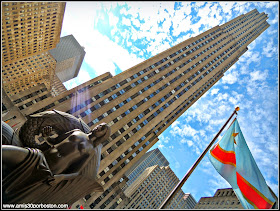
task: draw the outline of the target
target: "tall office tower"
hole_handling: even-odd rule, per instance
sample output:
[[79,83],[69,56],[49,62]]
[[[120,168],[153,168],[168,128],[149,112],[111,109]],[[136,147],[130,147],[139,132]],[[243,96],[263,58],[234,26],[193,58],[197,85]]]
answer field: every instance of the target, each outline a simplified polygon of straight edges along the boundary
[[214,195],[213,197],[201,197],[199,201],[194,208],[195,209],[243,209],[243,207],[232,189],[233,188],[227,188],[223,189],[218,189]]
[[[163,202],[166,197],[167,197],[177,184],[179,180],[175,174],[170,168],[169,166],[162,166],[154,165],[156,166],[148,167],[123,193],[130,199],[124,204],[120,204],[115,207],[110,207],[112,208],[135,209],[158,209]],[[181,189],[179,192],[173,199],[168,207],[170,209],[186,209],[192,205],[192,204],[187,205],[186,201],[184,198],[185,195]]]
[[2,85],[8,96],[12,96],[17,94],[25,90],[29,90],[31,87],[35,87],[40,84],[44,84],[48,90],[52,89],[55,71],[56,61],[49,52],[44,52],[36,55],[31,56],[15,61],[2,65]]
[[2,76],[3,88],[9,97],[39,85],[44,84],[48,90],[51,90],[54,80],[56,61],[48,51],[49,50],[56,47],[56,45],[59,41],[65,7],[65,2],[2,2]]
[[65,7],[65,2],[2,2],[2,65],[30,56],[37,55],[41,52],[44,52],[56,47],[56,45],[59,41],[62,23]]
[[131,185],[143,171],[147,168],[155,165],[164,166],[168,166],[169,164],[169,163],[162,153],[160,151],[157,147],[156,149],[150,151],[146,153],[124,174],[127,176],[128,180],[126,187]]
[[49,51],[56,61],[57,62],[55,72],[59,79],[63,82],[65,82],[77,76],[84,58],[85,54],[84,48],[80,45],[74,37],[73,35],[67,35],[69,36],[62,37],[61,36],[60,41],[57,45],[56,48],[52,49]]
[[269,25],[266,21],[268,17],[265,13],[260,13],[255,9],[248,13],[240,16],[220,26],[219,25],[201,34],[187,40],[113,77],[108,72],[81,85],[65,92],[60,95],[42,100],[22,109],[21,112],[25,115],[53,109],[61,110],[82,118],[91,128],[104,121],[111,127],[112,135],[103,145],[98,180],[105,190],[105,193],[92,193],[86,201],[80,200],[82,207],[98,209],[103,204],[102,199],[106,196],[110,200],[110,204],[120,203],[122,199],[121,193],[115,191],[115,187],[121,185],[125,182],[124,173],[159,140],[158,136],[219,80],[247,49],[247,45],[257,38]]

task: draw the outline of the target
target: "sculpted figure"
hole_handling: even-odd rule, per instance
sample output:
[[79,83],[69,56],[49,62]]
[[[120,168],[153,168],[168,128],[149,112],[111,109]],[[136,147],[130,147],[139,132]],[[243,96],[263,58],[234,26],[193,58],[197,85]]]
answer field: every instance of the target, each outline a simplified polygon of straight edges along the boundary
[[[2,182],[3,188],[3,203],[66,203],[71,204],[88,194],[94,192],[100,192],[104,191],[101,185],[96,182],[96,177],[99,169],[102,143],[110,136],[110,128],[103,122],[88,133],[86,133],[80,129],[75,129],[62,133],[51,126],[44,126],[41,130],[41,134],[50,147],[42,151],[36,148],[23,147],[10,145],[2,145],[2,160],[3,178]],[[59,112],[60,116],[64,112]]]

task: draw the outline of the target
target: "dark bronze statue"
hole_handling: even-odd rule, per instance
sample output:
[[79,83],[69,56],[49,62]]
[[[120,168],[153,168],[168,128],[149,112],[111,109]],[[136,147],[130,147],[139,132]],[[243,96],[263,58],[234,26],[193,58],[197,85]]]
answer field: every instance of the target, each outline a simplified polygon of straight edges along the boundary
[[[5,136],[6,130],[3,130],[2,138],[3,138],[2,152],[2,166],[3,178],[2,182],[3,190],[3,203],[34,203],[71,204],[88,194],[94,192],[102,192],[104,191],[101,185],[97,183],[96,178],[100,164],[100,160],[102,144],[110,135],[110,128],[104,123],[97,126],[92,130],[80,119],[66,113],[53,110],[30,116],[29,118],[21,128],[19,132],[19,138],[16,134]],[[12,137],[17,139],[12,146],[7,137]],[[2,121],[2,129],[4,123]]]

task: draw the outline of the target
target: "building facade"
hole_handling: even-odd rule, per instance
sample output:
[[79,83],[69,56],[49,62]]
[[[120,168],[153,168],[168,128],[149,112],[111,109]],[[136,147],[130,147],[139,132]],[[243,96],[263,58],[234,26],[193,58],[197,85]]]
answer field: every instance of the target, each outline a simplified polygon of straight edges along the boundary
[[14,95],[20,92],[44,83],[48,90],[52,88],[55,75],[56,60],[53,57],[48,51],[53,48],[55,48],[60,39],[61,30],[65,7],[65,2],[2,2],[2,78],[3,88],[8,96]]
[[66,2],[2,2],[2,64],[12,63],[13,61],[39,54],[40,52],[44,52],[56,47],[56,45],[59,41]]
[[232,189],[233,188],[227,188],[223,189],[218,189],[214,195],[213,197],[202,197],[194,208],[195,209],[244,209],[241,203],[240,202]]
[[[150,167],[146,168],[144,172],[123,192],[129,199],[127,203],[119,208],[128,209],[158,209],[165,199],[175,187],[178,184],[179,180],[175,174],[170,168],[169,166],[162,166],[157,165]],[[176,195],[167,208],[170,209],[186,209],[192,206],[192,204],[187,205],[187,201],[185,195],[181,189],[180,192]]]
[[[106,208],[111,205],[111,209],[115,208],[120,209],[158,209],[163,202],[163,200],[167,197],[177,184],[179,180],[169,166],[169,162],[167,160],[158,148],[157,148],[144,154],[124,175],[127,181],[125,185],[118,189],[118,192],[122,193],[122,199],[119,204],[117,203],[112,204],[113,200],[110,201],[110,198],[105,197],[101,203],[100,209]],[[195,207],[196,202],[190,193],[185,194],[180,188],[179,193],[175,196],[171,204],[168,208],[175,209],[191,209]],[[78,203],[73,204],[73,207],[78,208],[82,206]],[[91,195],[86,195],[83,201],[85,201],[91,197]],[[94,208],[94,203],[90,204],[90,208]]]
[[[55,109],[69,113],[82,119],[89,127],[93,128],[102,122],[106,122],[111,128],[112,133],[109,139],[103,144],[100,167],[98,174],[98,182],[104,187],[105,193],[93,193],[86,199],[82,199],[78,202],[85,208],[112,208],[118,206],[122,201],[124,196],[120,190],[126,182],[125,174],[158,140],[158,136],[168,127],[219,80],[224,74],[247,50],[247,46],[270,26],[266,21],[269,17],[264,13],[260,13],[255,9],[220,26],[219,25],[201,34],[186,40],[167,50],[113,77],[108,72],[81,85],[54,97],[52,96],[35,102],[30,102],[28,107],[20,107],[20,111],[24,116],[47,110]],[[105,196],[109,201],[104,204]]]
[[186,199],[187,209],[194,209],[194,207],[195,207],[197,203],[193,196],[189,193],[186,193],[184,197],[183,198],[185,201]]
[[32,87],[35,87],[41,84],[45,84],[48,90],[52,89],[55,72],[56,62],[50,53],[45,52],[35,55],[31,56],[15,61],[11,63],[2,64],[2,82],[3,88],[8,96],[12,96],[17,94]]
[[128,179],[126,186],[130,186],[145,169],[152,166],[156,165],[163,166],[168,166],[169,164],[168,160],[163,155],[158,148],[155,149],[150,151],[146,153],[128,170],[125,174]]
[[[125,205],[119,206],[119,208],[128,209],[158,209],[165,199],[175,187],[178,184],[179,180],[175,174],[170,168],[169,166],[162,166],[157,165],[150,167],[146,168],[128,188],[123,192],[129,199]],[[188,196],[187,198],[181,189],[175,196],[171,202],[167,209],[193,209],[196,202],[190,194],[186,195]],[[185,200],[189,197],[192,198],[194,203],[189,203],[190,200]]]
[[85,55],[85,50],[76,40],[73,35],[67,35],[69,36],[61,37],[60,40],[61,41],[57,44],[56,48],[49,50],[50,54],[53,56],[57,63],[56,62],[56,67],[55,72],[58,77],[62,83],[63,83],[77,76],[79,72],[82,63]]
[[[201,197],[199,201],[194,208],[195,209],[240,209],[244,209],[242,205],[237,197],[234,192],[232,188],[226,188],[222,189],[217,189],[217,190],[213,197]],[[272,191],[269,186],[269,189],[273,197],[275,198],[276,202],[273,206],[272,209],[278,209],[278,198],[273,191]]]

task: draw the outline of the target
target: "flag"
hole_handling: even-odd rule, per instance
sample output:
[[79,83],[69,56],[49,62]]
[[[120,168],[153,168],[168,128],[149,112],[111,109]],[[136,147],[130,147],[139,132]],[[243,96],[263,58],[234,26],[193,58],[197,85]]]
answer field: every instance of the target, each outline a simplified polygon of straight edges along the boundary
[[247,145],[239,126],[237,119],[235,119],[221,140],[210,149],[208,156],[210,160],[214,167],[218,172],[232,187],[235,193],[242,205],[246,209],[270,209],[273,205],[275,201],[253,157]]

